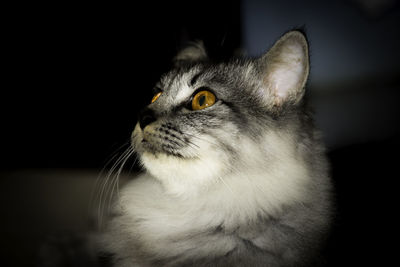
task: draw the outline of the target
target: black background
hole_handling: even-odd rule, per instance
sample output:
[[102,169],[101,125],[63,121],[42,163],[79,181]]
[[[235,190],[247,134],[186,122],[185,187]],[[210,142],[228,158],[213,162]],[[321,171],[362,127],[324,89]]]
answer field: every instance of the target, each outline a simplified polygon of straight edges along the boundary
[[7,44],[5,74],[5,85],[3,82],[2,113],[3,121],[1,142],[4,158],[0,168],[81,167],[101,167],[110,154],[128,140],[137,118],[138,110],[150,101],[152,88],[160,75],[168,70],[173,57],[186,42],[200,39],[212,45],[209,52],[220,57],[231,53],[240,43],[239,1],[231,1],[225,5],[207,1],[195,4],[152,2],[124,5],[109,4],[21,5],[12,10],[13,14],[7,17],[7,36],[2,40]]
[[[151,88],[162,73],[168,70],[172,58],[186,41],[203,39],[212,57],[226,58],[242,45],[242,3],[238,1],[205,1],[198,2],[159,2],[150,1],[126,4],[22,4],[5,9],[4,25],[2,34],[3,56],[1,111],[1,157],[0,169],[4,175],[8,171],[54,169],[100,169],[120,146],[128,142],[136,121],[138,111],[151,100]],[[393,248],[398,244],[388,242],[393,239],[398,227],[396,214],[398,200],[396,186],[399,144],[398,131],[379,140],[364,141],[328,151],[332,166],[332,172],[338,206],[334,230],[327,250],[330,266],[341,266],[344,262],[356,266],[368,263],[384,266],[393,256]],[[19,215],[8,220],[24,220],[24,210],[18,210]],[[18,208],[20,202],[2,203],[6,206]],[[393,83],[396,91],[400,89],[399,79]],[[12,183],[5,183],[2,188],[5,192]],[[399,6],[395,5],[392,10],[398,10]]]

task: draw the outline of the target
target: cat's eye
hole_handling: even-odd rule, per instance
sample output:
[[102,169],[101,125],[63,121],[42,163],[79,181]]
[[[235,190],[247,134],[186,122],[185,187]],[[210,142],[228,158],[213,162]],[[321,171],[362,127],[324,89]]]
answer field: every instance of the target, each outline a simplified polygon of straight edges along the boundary
[[200,110],[211,106],[216,102],[216,98],[214,94],[212,92],[205,90],[201,91],[200,91],[195,94],[192,100],[192,109],[195,110]]
[[158,93],[154,95],[151,101],[151,103],[153,103],[159,98],[162,93],[163,92],[158,92]]

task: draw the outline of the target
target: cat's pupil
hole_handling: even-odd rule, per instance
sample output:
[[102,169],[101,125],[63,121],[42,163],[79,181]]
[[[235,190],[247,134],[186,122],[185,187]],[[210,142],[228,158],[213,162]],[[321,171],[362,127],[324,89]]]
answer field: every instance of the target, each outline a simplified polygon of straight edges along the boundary
[[203,106],[205,102],[205,97],[206,99],[205,95],[202,95],[199,99],[199,106]]

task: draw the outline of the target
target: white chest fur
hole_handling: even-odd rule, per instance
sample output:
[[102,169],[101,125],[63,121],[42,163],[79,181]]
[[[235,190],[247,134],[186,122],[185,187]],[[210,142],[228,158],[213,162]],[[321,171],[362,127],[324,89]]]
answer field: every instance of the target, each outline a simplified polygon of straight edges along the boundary
[[[235,229],[240,225],[256,219],[260,212],[267,212],[272,215],[277,212],[283,204],[289,204],[294,201],[298,201],[304,196],[302,188],[306,180],[307,172],[301,164],[293,164],[290,168],[286,168],[286,172],[282,172],[274,168],[261,170],[247,171],[246,175],[240,172],[224,178],[224,182],[217,183],[201,195],[196,195],[191,198],[187,196],[168,195],[161,183],[149,174],[144,174],[128,184],[123,190],[118,204],[122,211],[123,215],[113,222],[112,227],[125,235],[130,236],[134,243],[140,243],[141,249],[162,255],[172,256],[185,254],[187,258],[201,255],[224,254],[232,249],[236,245],[233,237],[229,235],[203,235],[221,226],[228,232]],[[130,247],[125,245],[120,244],[124,247]]]

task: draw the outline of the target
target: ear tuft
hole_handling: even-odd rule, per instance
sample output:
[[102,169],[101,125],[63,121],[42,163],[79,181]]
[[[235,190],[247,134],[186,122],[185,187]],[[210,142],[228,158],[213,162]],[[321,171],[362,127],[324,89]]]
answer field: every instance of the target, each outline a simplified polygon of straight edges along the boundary
[[267,95],[273,100],[272,104],[275,106],[279,106],[286,102],[290,102],[294,104],[298,103],[304,95],[304,88],[308,77],[309,69],[309,65],[308,44],[305,36],[299,31],[290,31],[281,37],[267,53],[258,60],[261,60],[262,72],[262,81],[264,86],[263,90],[268,90],[262,95]]
[[177,66],[191,64],[208,60],[208,58],[204,45],[205,44],[201,41],[197,41],[195,42],[191,42],[188,46],[184,48],[180,51],[178,53],[173,60],[175,66]]

